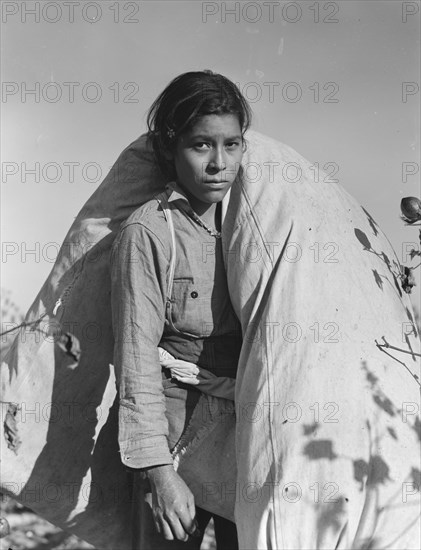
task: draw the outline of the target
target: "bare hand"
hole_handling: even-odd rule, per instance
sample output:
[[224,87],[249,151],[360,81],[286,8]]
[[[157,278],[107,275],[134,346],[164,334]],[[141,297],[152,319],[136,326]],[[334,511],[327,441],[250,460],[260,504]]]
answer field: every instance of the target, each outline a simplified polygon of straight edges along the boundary
[[177,539],[181,541],[187,541],[189,535],[196,536],[200,535],[195,517],[195,509],[194,496],[184,481],[175,471],[171,465],[165,465],[152,468],[148,470],[148,477],[151,483],[152,495],[152,509],[156,527],[159,533],[161,533],[165,539],[170,540]]

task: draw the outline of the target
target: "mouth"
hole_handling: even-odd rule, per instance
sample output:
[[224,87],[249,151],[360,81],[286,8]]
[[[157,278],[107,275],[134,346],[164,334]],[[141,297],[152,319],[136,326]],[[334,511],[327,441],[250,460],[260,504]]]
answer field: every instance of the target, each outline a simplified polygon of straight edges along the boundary
[[203,182],[205,183],[203,184],[208,185],[222,185],[228,183],[228,180],[207,180]]
[[208,182],[209,181],[205,182],[204,183],[204,187],[209,190],[219,191],[227,188],[228,181],[224,181],[212,182],[214,181]]

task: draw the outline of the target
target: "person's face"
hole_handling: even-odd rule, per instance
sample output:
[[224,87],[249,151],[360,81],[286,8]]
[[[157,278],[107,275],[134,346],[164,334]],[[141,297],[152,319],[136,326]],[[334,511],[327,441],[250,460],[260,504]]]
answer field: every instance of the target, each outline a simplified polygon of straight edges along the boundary
[[233,183],[237,175],[243,155],[243,144],[240,124],[237,116],[230,114],[204,116],[195,124],[191,130],[184,133],[177,141],[173,158],[179,185],[196,199],[203,203],[211,204],[221,201]]

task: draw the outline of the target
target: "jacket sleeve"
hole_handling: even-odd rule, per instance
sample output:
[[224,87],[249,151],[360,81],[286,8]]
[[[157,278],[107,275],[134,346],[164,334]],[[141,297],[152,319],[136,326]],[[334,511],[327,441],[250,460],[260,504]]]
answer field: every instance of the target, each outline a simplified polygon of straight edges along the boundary
[[112,318],[115,341],[114,356],[114,364],[119,392],[119,445],[123,464],[132,468],[143,468],[172,463],[168,442],[168,424],[165,413],[165,399],[158,350],[158,346],[164,329],[166,281],[169,260],[166,256],[164,246],[157,236],[140,223],[134,223],[123,227],[114,242],[111,253],[111,288]]

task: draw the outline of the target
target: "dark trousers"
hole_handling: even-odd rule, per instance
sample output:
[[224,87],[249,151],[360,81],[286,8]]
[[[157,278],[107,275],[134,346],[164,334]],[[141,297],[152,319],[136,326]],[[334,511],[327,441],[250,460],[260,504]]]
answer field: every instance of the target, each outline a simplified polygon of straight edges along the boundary
[[206,511],[200,508],[196,508],[196,517],[199,527],[201,533],[200,537],[191,537],[185,542],[177,540],[169,541],[157,532],[152,514],[150,485],[144,474],[136,472],[133,477],[132,520],[132,550],[200,550],[200,548],[205,530],[212,516],[214,521],[217,550],[238,550],[238,543],[236,527],[234,523],[226,519]]

